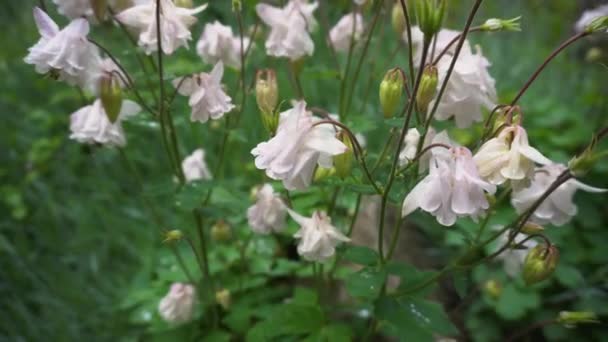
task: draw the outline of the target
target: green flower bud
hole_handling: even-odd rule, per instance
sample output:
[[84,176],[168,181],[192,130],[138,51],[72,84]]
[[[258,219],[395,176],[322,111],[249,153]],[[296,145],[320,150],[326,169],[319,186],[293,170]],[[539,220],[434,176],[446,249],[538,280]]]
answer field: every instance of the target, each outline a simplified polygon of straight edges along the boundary
[[113,123],[116,121],[120,113],[122,105],[122,91],[119,80],[114,74],[107,74],[102,76],[100,80],[100,99],[103,107],[110,122]]
[[608,155],[608,151],[594,152],[598,142],[597,136],[594,135],[588,147],[579,155],[571,159],[568,163],[568,167],[573,175],[576,177],[579,177],[584,175],[593,168],[597,161],[604,157]]
[[391,16],[391,22],[393,30],[401,37],[406,28],[406,24],[405,17],[402,7],[399,0],[397,0],[394,5],[392,9]]
[[405,79],[405,75],[397,68],[393,68],[386,73],[380,85],[379,93],[381,106],[385,118],[390,118],[394,116],[402,96]]
[[317,167],[313,178],[315,182],[326,178],[331,176],[335,174],[336,172],[335,168],[329,168]]
[[216,301],[224,310],[228,310],[231,304],[231,294],[229,290],[227,289],[223,289],[216,292],[215,297]]
[[440,31],[446,8],[446,0],[416,0],[414,4],[416,16],[420,30],[425,34],[425,39],[429,39]]
[[354,153],[353,144],[347,133],[343,131],[339,131],[336,138],[344,143],[347,147],[347,151],[341,154],[334,156],[333,160],[336,173],[340,178],[345,179],[350,173],[352,168]]
[[276,131],[279,120],[279,114],[276,110],[278,102],[278,89],[275,71],[271,69],[264,69],[258,71],[256,74],[256,100],[261,113],[262,122],[267,131],[273,136]]
[[601,48],[597,47],[592,47],[586,52],[585,57],[585,61],[589,63],[594,63],[600,61],[600,60],[603,56],[603,52]]
[[585,311],[574,312],[570,311],[561,311],[558,316],[557,322],[564,325],[564,326],[569,328],[573,327],[578,324],[600,323],[595,312]]
[[423,74],[421,78],[419,88],[416,97],[416,102],[419,110],[423,113],[427,113],[429,104],[433,99],[437,93],[438,75],[438,71],[436,67],[432,65],[428,65],[423,69]]
[[521,229],[521,232],[528,235],[541,233],[544,231],[544,227],[538,224],[531,222],[526,222]]
[[108,0],[91,0],[91,6],[96,19],[100,22],[104,21],[106,17],[107,1]]
[[603,32],[607,32],[608,34],[608,16],[601,16],[596,18],[591,22],[591,23],[586,26],[585,31],[585,32],[590,33]]
[[232,11],[235,12],[240,12],[242,8],[242,4],[240,0],[232,0]]
[[232,237],[232,231],[230,225],[228,225],[225,221],[221,220],[219,220],[216,224],[212,226],[211,231],[211,236],[214,241],[221,242],[229,241]]
[[531,285],[543,281],[552,275],[557,265],[559,258],[559,252],[554,245],[547,246],[545,245],[538,245],[529,251],[525,259],[523,267],[523,278],[527,285]]
[[165,233],[165,238],[163,241],[163,243],[167,243],[181,240],[183,237],[183,233],[179,230],[170,230]]
[[501,283],[496,280],[493,279],[491,280],[486,281],[483,287],[484,291],[493,299],[498,299],[500,296],[502,292],[502,287]]
[[519,20],[521,19],[521,16],[510,19],[503,19],[493,18],[486,20],[486,22],[480,26],[481,30],[486,31],[521,31],[521,28]]

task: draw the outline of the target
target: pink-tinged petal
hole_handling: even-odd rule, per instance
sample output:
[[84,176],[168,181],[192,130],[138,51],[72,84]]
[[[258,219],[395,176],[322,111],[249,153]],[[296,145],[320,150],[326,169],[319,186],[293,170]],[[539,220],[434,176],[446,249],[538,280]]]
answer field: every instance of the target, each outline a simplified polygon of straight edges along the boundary
[[33,8],[33,15],[38,29],[41,36],[45,38],[49,38],[55,35],[59,32],[59,28],[57,24],[42,10],[38,7]]
[[285,20],[283,11],[281,9],[265,4],[257,4],[256,7],[256,12],[260,18],[265,23],[270,26],[274,26],[280,23]]
[[196,82],[193,77],[180,77],[172,81],[173,86],[177,89],[178,93],[183,96],[188,96],[192,94],[196,89],[197,87]]
[[216,63],[211,72],[210,75],[213,82],[218,84],[221,82],[223,75],[224,71],[224,67],[222,61],[218,61],[220,62]]
[[423,194],[424,186],[422,182],[415,186],[405,198],[402,207],[402,218],[410,214],[414,211],[419,208],[418,197],[425,194]]
[[286,208],[291,218],[299,224],[299,225],[304,226],[310,221],[310,219],[301,215],[289,208]]

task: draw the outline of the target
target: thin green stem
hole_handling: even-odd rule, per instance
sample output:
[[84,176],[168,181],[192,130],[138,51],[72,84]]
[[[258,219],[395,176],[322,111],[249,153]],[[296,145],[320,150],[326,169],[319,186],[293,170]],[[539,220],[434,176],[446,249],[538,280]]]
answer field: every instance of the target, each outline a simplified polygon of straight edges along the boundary
[[408,63],[410,75],[410,79],[414,80],[413,79],[414,71],[413,50],[413,46],[411,28],[409,15],[407,7],[405,0],[400,0],[400,2],[405,20],[408,49]]

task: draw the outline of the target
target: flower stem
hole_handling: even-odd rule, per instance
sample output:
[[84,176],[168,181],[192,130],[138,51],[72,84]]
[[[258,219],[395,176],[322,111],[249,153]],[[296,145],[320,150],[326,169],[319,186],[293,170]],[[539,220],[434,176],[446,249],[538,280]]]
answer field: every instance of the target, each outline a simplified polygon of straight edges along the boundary
[[413,79],[414,72],[413,51],[413,46],[411,29],[410,20],[407,7],[405,0],[400,0],[400,2],[403,13],[405,19],[406,31],[408,42],[408,63],[410,75],[410,79]]
[[558,54],[570,45],[580,39],[588,35],[588,32],[583,31],[571,37],[555,49],[545,60],[532,75],[524,85],[516,96],[511,103],[511,106],[514,106],[519,100],[544,69]]

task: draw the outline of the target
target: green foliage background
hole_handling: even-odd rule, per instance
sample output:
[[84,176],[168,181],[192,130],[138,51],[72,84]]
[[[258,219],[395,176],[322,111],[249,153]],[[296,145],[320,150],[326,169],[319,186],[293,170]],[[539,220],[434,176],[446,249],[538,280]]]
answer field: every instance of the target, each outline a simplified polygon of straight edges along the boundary
[[[114,150],[83,146],[68,139],[69,114],[87,102],[75,89],[42,77],[22,61],[28,49],[38,38],[31,15],[32,0],[4,2],[0,17],[0,76],[0,112],[2,116],[0,139],[0,339],[14,341],[138,340],[192,338],[190,327],[174,329],[159,321],[155,307],[172,281],[185,280],[168,248],[161,243],[162,235],[146,204],[152,202],[163,227],[195,231],[189,211],[198,205],[202,193],[214,186],[213,205],[202,209],[208,223],[223,217],[236,228],[233,245],[214,245],[212,266],[220,281],[237,295],[231,311],[225,316],[224,331],[208,332],[208,340],[227,340],[227,329],[256,340],[282,335],[278,325],[288,333],[317,331],[312,340],[339,340],[360,335],[365,323],[362,319],[327,325],[317,311],[315,294],[303,288],[295,289],[295,299],[285,308],[279,303],[294,290],[292,285],[271,279],[309,272],[293,261],[275,256],[276,240],[261,237],[250,241],[244,214],[249,204],[249,186],[263,181],[262,173],[254,169],[249,150],[265,137],[251,93],[240,128],[229,133],[229,156],[221,173],[227,176],[212,183],[198,183],[176,193],[168,162],[163,152],[156,124],[143,115],[125,124],[129,144],[125,156]],[[569,225],[546,231],[563,253],[554,279],[527,289],[520,280],[507,280],[499,264],[486,265],[455,281],[471,292],[488,279],[498,279],[505,286],[498,301],[483,293],[474,296],[462,316],[469,338],[481,341],[494,341],[536,321],[552,317],[562,310],[591,310],[608,317],[608,234],[605,195],[576,194],[580,212]],[[594,45],[607,46],[605,41],[583,42],[556,59],[521,101],[531,141],[550,158],[563,163],[589,141],[592,132],[608,123],[608,69],[602,63],[585,61],[585,54]],[[523,15],[521,33],[480,34],[471,37],[493,64],[491,68],[501,99],[511,99],[528,76],[552,49],[569,36],[581,6],[576,0],[503,0],[485,2],[477,19]],[[378,110],[377,87],[386,68],[396,64],[406,67],[405,51],[393,61],[388,60],[397,42],[388,22],[382,23],[355,90],[349,126],[368,135],[370,157],[377,156],[388,128]],[[321,43],[324,38],[317,31],[315,55],[305,64],[302,80],[308,103],[337,112],[338,84],[329,51]],[[209,165],[217,165],[219,144],[226,128],[223,124],[190,125],[185,100],[177,98],[173,110],[183,153],[204,146]],[[550,325],[533,336],[555,340],[603,340],[608,331],[602,324],[571,329]],[[92,37],[110,47],[131,70],[138,70],[127,40],[115,28],[96,27]],[[436,247],[447,246],[455,248],[463,244],[461,233],[474,225],[466,221],[451,230],[426,224],[432,220],[422,214],[414,217],[436,241]],[[168,77],[211,69],[197,58],[192,43],[190,50],[181,49],[168,63]],[[394,324],[388,333],[413,333],[407,321],[406,303],[378,302],[384,320]],[[248,65],[280,69],[281,99],[293,97],[283,62],[265,57],[259,42]],[[235,27],[229,1],[213,1],[192,32],[197,40],[204,24],[216,18]],[[319,189],[295,195],[304,212],[328,200],[330,191]],[[469,1],[453,1],[447,27],[461,28]],[[606,162],[601,164],[583,180],[598,187],[608,187]],[[334,23],[347,7],[348,1],[333,1],[328,16]],[[461,143],[474,139],[474,132],[455,130],[451,132]],[[341,197],[339,205],[345,213],[354,203],[354,194]],[[247,25],[253,24],[253,1],[244,1]],[[224,76],[230,92],[239,75],[232,69]],[[364,296],[354,279],[348,291]],[[410,340],[422,340],[431,336],[424,330]],[[194,259],[185,257],[192,273],[197,272]],[[241,277],[244,258],[251,276]],[[506,206],[496,218],[514,215]],[[247,255],[239,254],[247,242],[253,244]],[[144,73],[133,72],[139,83],[143,83]],[[179,245],[183,255],[189,255],[186,246]],[[451,324],[440,332],[451,334]],[[138,169],[139,181],[129,169]],[[286,233],[278,242],[290,241]],[[296,320],[312,326],[294,325]],[[250,68],[247,82],[254,76]]]

